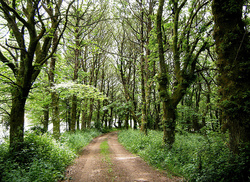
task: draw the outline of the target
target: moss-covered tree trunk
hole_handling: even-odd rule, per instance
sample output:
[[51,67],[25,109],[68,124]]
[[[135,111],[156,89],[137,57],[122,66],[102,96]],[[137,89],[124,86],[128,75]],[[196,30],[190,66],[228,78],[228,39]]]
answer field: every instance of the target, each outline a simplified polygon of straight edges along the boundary
[[[56,91],[52,91],[51,94],[51,98],[52,116],[53,130],[53,134],[54,138],[58,139],[60,135],[60,126],[59,109],[59,96],[57,92]],[[52,56],[50,64],[49,76],[50,82],[50,87],[53,87],[55,83],[55,76],[56,62],[57,60],[55,56]],[[55,47],[58,40],[58,35],[56,31],[55,34],[53,38],[53,43],[52,47]],[[54,20],[53,22],[55,23]]]
[[[84,98],[83,101],[83,105],[81,113],[82,113],[81,116],[81,130],[85,130],[87,127],[87,111],[89,99]],[[83,52],[84,56],[83,54],[83,59],[80,59],[81,63],[82,71],[86,72],[88,71],[87,66],[87,59],[88,51],[88,47],[86,44],[83,49],[85,50]],[[88,84],[88,81],[86,76],[83,80],[84,82],[84,84]]]
[[217,65],[220,73],[218,79],[220,86],[219,92],[221,97],[221,105],[223,112],[224,127],[228,128],[230,136],[229,146],[232,151],[237,154],[240,152],[239,148],[242,143],[244,147],[250,140],[250,84],[249,80],[250,76],[250,50],[249,35],[242,19],[242,10],[245,0],[232,0],[228,1],[220,0],[213,0],[212,9],[214,17],[214,37],[216,45],[216,51],[218,55]]
[[[149,83],[150,76],[151,76],[149,68],[149,61],[150,51],[148,47],[149,45],[150,33],[152,29],[152,22],[151,17],[153,13],[153,9],[154,1],[150,0],[148,5],[149,7],[148,12],[144,13],[143,5],[143,1],[140,1],[140,8],[141,14],[140,21],[141,27],[140,34],[140,38],[141,66],[141,83],[142,103],[142,107],[141,112],[142,110],[141,123],[141,131],[142,131],[146,134],[147,134],[147,130],[149,126],[148,120],[150,112],[151,84],[152,83]],[[144,32],[144,26],[145,22],[144,17],[145,15],[146,19],[147,26],[145,26],[146,30],[146,35]],[[144,53],[146,49],[146,56]]]
[[[71,118],[71,127],[70,127],[73,132],[75,131],[76,127],[77,113],[78,100],[76,95],[74,93],[72,97]],[[77,35],[76,39],[77,39],[76,43],[76,47],[77,47],[75,50],[75,63],[74,68],[73,81],[76,82],[77,82],[78,77],[79,61],[79,42],[78,38],[79,38]],[[78,33],[77,29],[76,32],[77,33]]]
[[85,98],[83,101],[83,105],[81,113],[82,112],[81,116],[82,114],[81,121],[81,130],[85,130],[87,127],[87,113],[88,103],[88,99]]
[[[109,129],[113,128],[113,124],[114,120],[113,122],[114,118],[113,117],[114,107],[111,107],[110,110],[109,125]],[[110,96],[111,94],[111,102],[114,102],[114,88],[112,85],[111,92]]]
[[[198,59],[202,51],[204,51],[208,43],[206,39],[204,40],[200,38],[202,34],[211,23],[212,22],[207,22],[203,24],[204,28],[195,33],[191,31],[192,24],[195,24],[194,19],[198,17],[198,13],[202,8],[208,4],[208,1],[202,4],[198,3],[192,5],[190,9],[191,13],[188,18],[188,22],[180,22],[181,13],[188,1],[187,0],[181,1],[176,0],[174,1],[170,1],[170,5],[172,6],[173,14],[173,18],[172,22],[173,24],[171,49],[174,68],[173,71],[174,77],[170,74],[169,70],[170,64],[166,64],[164,57],[164,52],[162,31],[162,16],[163,10],[164,0],[160,0],[157,14],[156,25],[157,36],[160,68],[158,76],[159,89],[159,93],[161,100],[163,104],[163,120],[162,122],[164,131],[164,135],[163,139],[167,147],[171,148],[173,143],[175,139],[175,135],[176,115],[177,106],[183,97],[186,93],[187,87],[188,89],[196,77],[195,72]],[[183,23],[188,23],[184,28],[182,25]],[[174,83],[170,84],[170,77],[172,76],[172,82]],[[185,43],[185,49],[181,48]]]
[[[59,108],[59,95],[56,91],[52,91],[51,94],[52,115],[53,130],[53,134],[54,138],[59,139],[60,135],[60,127]],[[50,17],[52,25],[55,26],[58,24],[58,19],[59,19],[57,15],[59,14],[59,9],[62,3],[62,0],[60,0],[58,3],[58,8],[53,9],[51,5],[47,10],[46,8],[47,13],[52,17]],[[56,63],[57,59],[56,56],[53,55],[51,58],[49,75],[50,81],[50,86],[53,87],[55,83],[55,77]],[[57,29],[55,31],[52,38],[52,49],[55,49],[55,53],[56,51],[56,46],[57,48],[59,38]],[[48,1],[48,3],[51,3],[51,1]]]
[[[95,129],[96,127],[99,131],[101,128],[101,117],[100,119],[101,111],[100,113],[101,109],[101,102],[99,99],[97,102],[97,115],[95,123]],[[102,74],[101,79],[101,81],[100,92],[103,92],[104,88],[105,75],[104,72],[105,71],[104,62],[103,63],[102,71],[101,76]],[[109,82],[108,80],[108,84],[109,86]]]
[[140,8],[140,29],[140,51],[141,75],[141,95],[142,99],[141,118],[141,131],[147,134],[147,122],[148,124],[147,116],[147,112],[146,95],[146,85],[147,81],[145,75],[146,77],[147,72],[146,68],[146,64],[144,54],[144,12],[142,2],[142,0],[139,2]]
[[59,98],[58,93],[54,92],[51,93],[52,109],[52,115],[53,131],[53,135],[55,139],[59,139],[60,135],[60,126],[59,109]]
[[25,90],[18,87],[14,87],[12,91],[12,106],[10,116],[10,141],[11,147],[13,147],[17,150],[19,149],[14,147],[16,147],[20,146],[15,144],[19,143],[23,142],[24,132],[24,123],[25,105],[29,89],[25,91]]
[[49,119],[49,105],[46,104],[43,108],[43,128],[46,133],[48,131]]
[[[75,39],[75,47],[74,54],[75,52],[74,59],[74,67],[73,78],[73,82],[77,82],[78,78],[78,74],[80,62],[81,47],[80,42],[80,36],[81,32],[79,28],[80,20],[80,15],[79,11],[76,11],[75,18],[76,19],[75,26],[75,33],[74,31]],[[70,127],[72,132],[74,132],[76,129],[77,114],[77,110],[78,102],[77,103],[78,98],[77,98],[76,94],[73,94],[72,99],[72,103],[71,120],[71,127]],[[77,8],[79,8],[79,3],[77,0]]]
[[162,120],[164,134],[163,139],[164,143],[168,145],[167,147],[171,148],[171,147],[174,142],[175,136],[174,129],[175,125],[174,123],[175,121],[173,116],[172,120],[169,114],[174,115],[169,112],[169,107],[171,107],[170,103],[168,103],[170,98],[170,96],[167,90],[169,86],[169,79],[167,75],[168,68],[166,63],[165,62],[163,46],[162,31],[162,16],[163,12],[164,0],[159,0],[159,5],[157,13],[156,25],[157,30],[158,50],[159,56],[160,70],[158,78],[159,88],[160,97],[163,105],[163,116]]
[[[137,105],[136,93],[135,95],[136,89],[136,59],[134,59],[133,62],[133,82],[132,86],[133,84],[132,91],[132,97],[133,105],[134,113],[138,112],[137,111],[137,107],[138,103]],[[137,129],[137,120],[134,120],[132,116],[132,118],[134,123],[134,129]]]

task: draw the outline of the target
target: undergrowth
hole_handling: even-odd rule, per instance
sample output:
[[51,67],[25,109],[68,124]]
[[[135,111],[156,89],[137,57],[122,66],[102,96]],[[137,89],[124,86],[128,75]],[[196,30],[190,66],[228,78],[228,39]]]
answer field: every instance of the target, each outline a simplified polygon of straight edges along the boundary
[[78,131],[77,131],[73,134],[69,132],[67,132],[62,135],[60,139],[62,144],[63,143],[66,144],[70,149],[76,153],[79,153],[83,147],[84,146],[85,146],[95,137],[101,134],[99,131],[92,129],[94,130]]
[[8,142],[4,143],[0,146],[0,181],[9,182],[52,182],[63,178],[65,169],[73,160],[77,155],[81,148],[85,146],[89,143],[92,138],[98,136],[100,133],[94,130],[85,131],[84,132],[78,131],[72,134],[68,133],[64,133],[61,137],[60,141],[54,140],[52,136],[48,134],[39,135],[36,133],[28,133],[25,135],[24,142],[21,144],[22,150],[10,152]]
[[197,134],[184,133],[176,135],[176,140],[171,150],[167,150],[163,145],[162,140],[163,136],[163,132],[157,131],[149,131],[148,136],[145,135],[137,130],[125,130],[119,133],[119,142],[123,144],[127,149],[136,154],[138,154],[146,161],[157,168],[167,170],[173,174],[182,176],[189,181],[229,181],[248,181],[250,172],[249,169],[249,161],[250,163],[249,154],[250,149],[245,149],[241,156],[233,156],[228,149],[225,135],[214,133],[204,136]]

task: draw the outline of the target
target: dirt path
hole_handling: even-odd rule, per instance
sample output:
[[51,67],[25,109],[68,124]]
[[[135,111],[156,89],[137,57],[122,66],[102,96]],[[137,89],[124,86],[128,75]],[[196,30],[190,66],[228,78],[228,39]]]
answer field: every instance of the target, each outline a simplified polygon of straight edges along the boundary
[[[119,182],[152,182],[175,181],[180,181],[180,178],[174,178],[176,177],[169,178],[163,173],[155,170],[151,167],[146,164],[141,158],[130,153],[118,142],[117,137],[117,132],[112,132],[96,138],[84,149],[83,153],[80,157],[76,159],[74,165],[68,167],[67,172],[67,176],[68,180],[63,181],[66,182],[110,182],[114,181]],[[106,140],[108,141],[109,149],[110,154],[106,155],[100,153],[100,144]]]

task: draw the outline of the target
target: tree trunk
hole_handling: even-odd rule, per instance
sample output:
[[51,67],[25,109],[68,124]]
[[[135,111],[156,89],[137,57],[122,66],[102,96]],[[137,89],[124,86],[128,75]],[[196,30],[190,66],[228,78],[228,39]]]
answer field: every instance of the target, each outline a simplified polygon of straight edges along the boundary
[[77,111],[77,96],[75,95],[72,96],[72,101],[71,120],[70,125],[71,123],[70,130],[70,131],[75,132],[76,128]]
[[244,22],[242,20],[242,10],[245,0],[232,0],[229,2],[221,0],[213,0],[212,9],[214,17],[214,37],[216,45],[216,51],[218,55],[217,65],[220,73],[218,79],[220,87],[221,105],[223,113],[224,127],[228,129],[230,137],[229,146],[231,151],[236,154],[240,153],[239,147],[245,147],[250,141],[250,103],[249,105],[250,97],[250,84],[249,80],[250,76],[250,61],[249,63],[250,51],[249,34],[244,26]]
[[[100,129],[101,129],[101,125],[100,114],[101,106],[101,102],[99,99],[97,102],[97,117],[95,125],[95,128]],[[104,68],[104,63],[103,61],[103,65],[102,72],[101,81],[100,92],[103,92],[104,88],[104,80],[105,76],[104,72],[105,66]],[[108,83],[109,85],[109,82]]]
[[168,68],[165,62],[164,55],[163,47],[162,32],[161,28],[162,24],[162,15],[164,3],[164,0],[159,0],[159,7],[157,13],[157,31],[158,49],[159,53],[160,71],[158,78],[159,86],[159,92],[163,105],[163,122],[162,120],[164,134],[163,139],[164,143],[168,146],[165,147],[171,148],[173,143],[174,143],[175,137],[175,110],[174,106],[170,102],[170,97],[167,89],[169,86],[169,80],[167,74],[167,70]]
[[141,114],[142,112],[141,121],[141,131],[145,133],[143,134],[147,134],[147,107],[146,100],[145,87],[145,83],[147,83],[147,80],[145,80],[145,72],[147,72],[146,68],[145,70],[146,65],[144,55],[144,29],[144,11],[142,5],[142,0],[141,0],[139,4],[140,4],[140,14],[141,12],[140,22],[141,26],[140,31],[140,53],[141,59],[140,57],[141,65],[141,89],[142,103]]
[[91,98],[90,100],[89,109],[89,114],[87,120],[87,128],[90,129],[91,128],[91,124],[93,112],[94,101],[95,100]]
[[[197,90],[195,92],[195,114],[193,116],[193,127],[194,131],[199,131],[202,127],[202,126],[199,122],[199,115],[198,115],[200,108],[199,110],[200,105],[199,107],[200,104],[199,104],[201,97],[201,85],[200,81],[197,85]],[[193,89],[195,89],[194,87]]]
[[[173,54],[174,72],[174,82],[173,84],[174,88],[172,89],[172,85],[170,85],[169,72],[169,66],[165,63],[163,46],[162,29],[162,14],[163,10],[164,0],[160,0],[157,15],[156,27],[159,52],[159,57],[160,67],[158,79],[159,85],[159,91],[160,97],[163,103],[163,125],[165,136],[164,134],[165,139],[164,140],[170,149],[174,141],[174,136],[175,118],[175,114],[177,106],[183,97],[186,93],[186,91],[195,79],[195,72],[198,58],[202,51],[204,51],[208,43],[205,41],[201,41],[200,37],[197,35],[193,41],[191,36],[185,32],[190,30],[187,29],[184,30],[182,35],[180,35],[181,26],[179,25],[180,13],[188,1],[186,0],[180,1],[176,0],[174,1],[170,1],[170,5],[172,6],[173,10],[173,42],[171,46],[171,50]],[[197,17],[197,13],[202,7],[206,5],[209,1],[208,1],[203,4],[198,6],[198,10],[195,17]],[[189,25],[191,26],[193,23],[194,17],[190,15],[189,19],[190,19]],[[187,43],[185,51],[181,50],[183,42]],[[195,7],[192,7],[191,11],[195,12]],[[206,27],[212,23],[207,21]],[[171,89],[173,93],[169,93]],[[199,32],[200,35],[204,32]],[[181,53],[186,54],[182,56]],[[184,60],[180,59],[183,58]]]
[[165,101],[164,103],[163,101],[163,130],[164,132],[163,141],[167,148],[171,148],[175,140],[175,130],[176,120],[175,122],[176,116],[176,108],[171,106],[173,105],[169,102]]
[[59,110],[59,97],[57,93],[56,92],[52,92],[51,94],[52,100],[52,115],[53,131],[53,135],[55,139],[59,139],[60,135],[60,125]]
[[[52,103],[51,101],[52,109],[52,114],[53,132],[53,136],[57,139],[59,139],[60,133],[60,126],[59,109],[59,94],[54,91],[52,91],[51,93],[51,97]],[[50,83],[50,87],[53,87],[55,83],[55,72],[56,58],[53,56],[52,56],[50,64],[49,77]],[[58,38],[57,32],[56,31],[53,39],[53,43],[52,47],[55,47],[57,42]]]
[[77,110],[77,114],[76,121],[77,127],[76,125],[77,130],[80,130],[80,110]]
[[[132,88],[133,92],[132,94],[133,106],[134,111],[136,114],[137,108],[137,98],[135,97],[136,93],[135,95],[136,89],[136,61],[134,58],[133,62],[134,60],[133,65],[133,90]],[[134,129],[137,129],[137,120],[134,120],[133,118],[134,125]]]
[[44,120],[43,121],[43,128],[46,133],[48,131],[49,119],[49,105],[45,105],[43,109]]
[[24,134],[24,122],[25,106],[26,100],[28,93],[25,93],[25,91],[23,89],[15,87],[12,92],[12,104],[10,116],[10,147],[14,150],[19,150],[20,145],[17,145],[23,142]]
[[[74,69],[73,78],[73,82],[77,83],[78,75],[79,66],[80,62],[79,58],[80,56],[80,45],[79,38],[80,40],[79,29],[79,24],[80,20],[79,15],[79,11],[77,11],[76,18],[75,33],[75,45],[76,47],[74,51],[75,52],[74,63]],[[72,108],[71,115],[72,113],[71,120],[71,127],[70,127],[72,132],[75,132],[76,127],[75,126],[77,118],[77,97],[74,93],[72,99]]]
[[[113,112],[114,108],[112,106],[110,109],[109,125],[109,129],[113,128]],[[111,97],[111,101],[113,104],[114,100],[114,92],[113,88],[114,88],[111,83],[112,88],[111,86],[111,95],[110,93]]]
[[81,130],[85,130],[87,126],[87,121],[86,123],[87,119],[87,117],[86,114],[87,116],[86,110],[88,109],[86,109],[88,105],[88,99],[84,99],[82,110],[81,125]]
[[127,111],[125,115],[125,127],[128,131],[129,127],[129,111]]

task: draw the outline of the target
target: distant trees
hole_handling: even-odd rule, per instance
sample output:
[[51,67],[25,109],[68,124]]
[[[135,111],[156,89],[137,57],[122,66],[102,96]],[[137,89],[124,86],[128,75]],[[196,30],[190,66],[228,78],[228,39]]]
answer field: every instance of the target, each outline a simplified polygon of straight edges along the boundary
[[[101,70],[104,66],[106,59],[106,54],[101,51],[98,47],[98,45],[106,45],[111,42],[105,37],[109,37],[109,34],[106,34],[106,25],[104,21],[107,17],[109,8],[107,2],[98,3],[96,4],[91,1],[84,2],[80,2],[76,1],[72,6],[70,22],[65,37],[65,41],[68,43],[65,45],[66,51],[67,51],[65,55],[67,59],[67,64],[73,68],[71,73],[69,77],[73,82],[92,86],[97,87],[100,78],[100,74]],[[80,129],[80,114],[82,119],[81,128],[83,129],[91,127],[91,123],[93,115],[93,110],[96,101],[95,98],[84,98],[78,97],[77,93],[72,95],[70,107],[71,109],[70,114],[69,127],[70,131],[75,131],[76,129]]]

